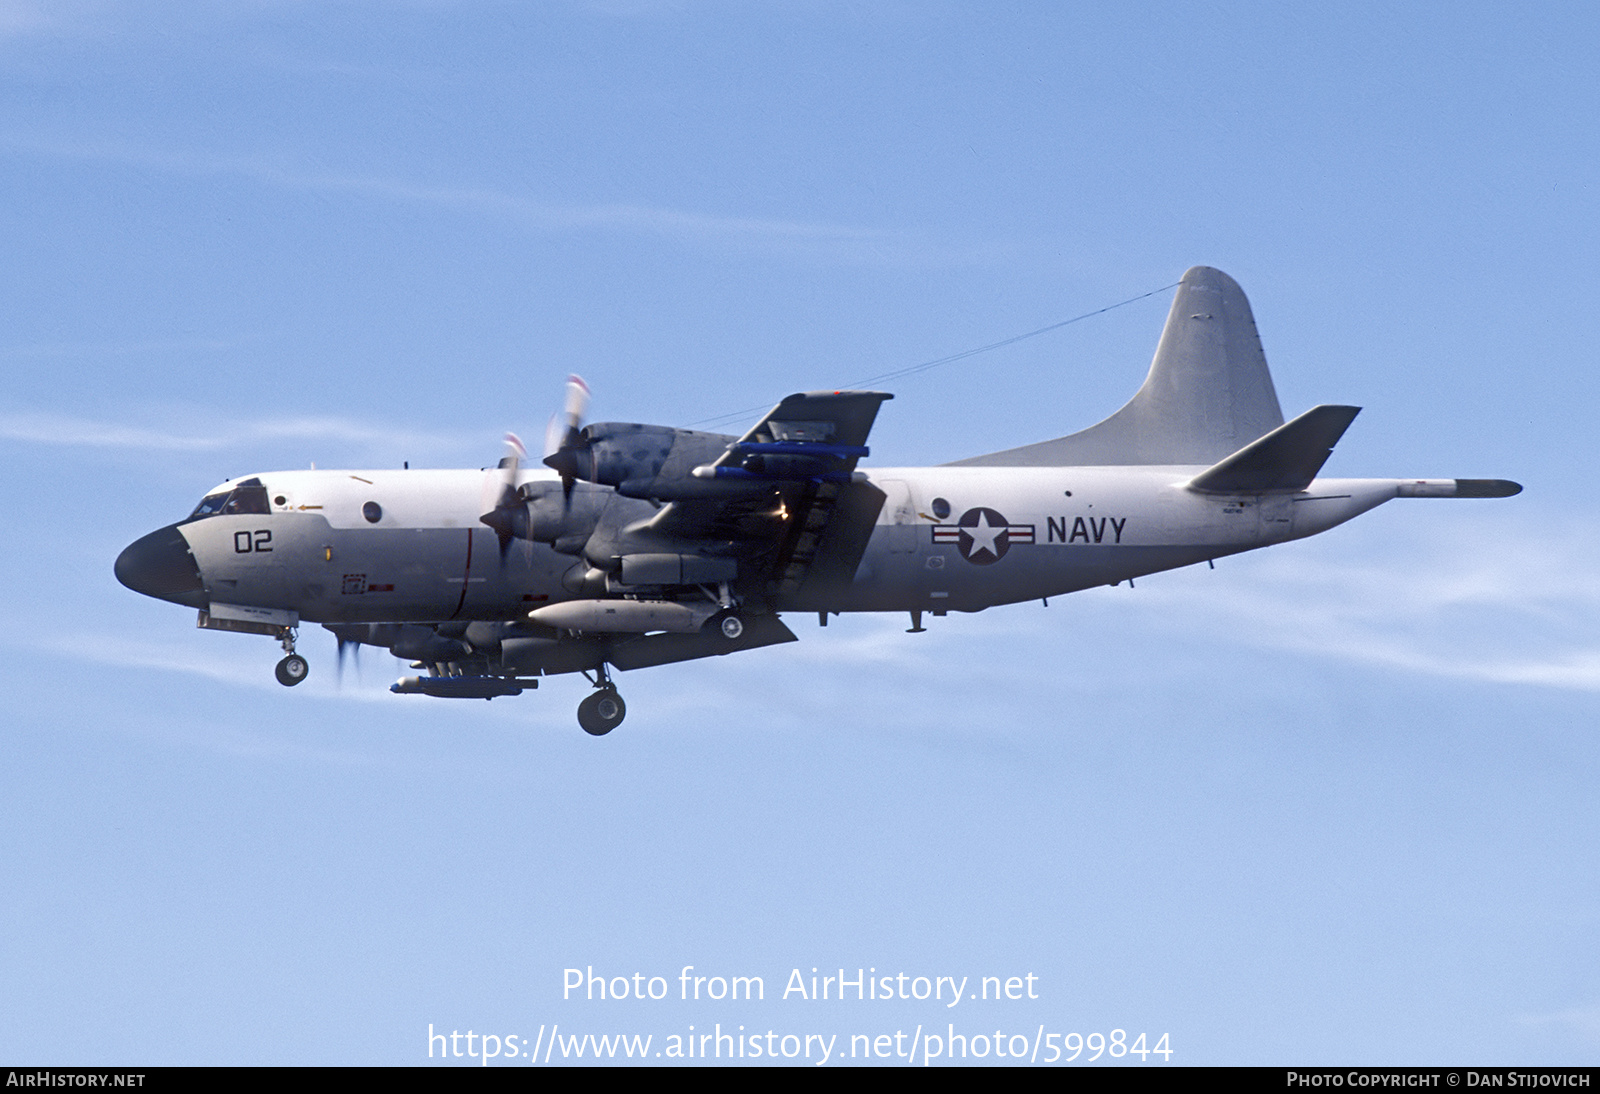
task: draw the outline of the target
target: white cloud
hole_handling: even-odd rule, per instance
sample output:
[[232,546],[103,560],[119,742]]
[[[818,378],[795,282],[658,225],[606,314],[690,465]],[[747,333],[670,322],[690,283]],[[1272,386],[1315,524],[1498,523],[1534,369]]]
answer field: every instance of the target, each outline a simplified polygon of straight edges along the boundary
[[212,338],[184,337],[130,341],[92,341],[36,343],[0,348],[0,355],[16,358],[61,358],[91,356],[97,357],[184,353],[218,353],[237,348],[238,342],[234,340]]
[[1549,1026],[1562,1027],[1577,1033],[1589,1040],[1600,1040],[1600,1004],[1583,1007],[1576,1007],[1562,1011],[1539,1015],[1526,1015],[1518,1018],[1519,1023],[1530,1026]]
[[35,411],[0,413],[0,439],[35,445],[133,449],[180,452],[225,450],[285,439],[306,439],[399,448],[415,452],[458,448],[471,445],[475,439],[379,427],[344,419],[328,417],[283,418],[221,425],[215,432],[186,433]]
[[540,232],[605,231],[652,235],[700,244],[756,246],[795,253],[823,254],[850,261],[896,262],[919,257],[961,258],[955,251],[936,255],[936,249],[880,229],[779,218],[704,213],[636,203],[563,204],[487,187],[439,185],[372,176],[307,171],[286,160],[267,157],[235,157],[153,150],[115,141],[58,143],[11,134],[0,135],[0,146],[19,153],[124,164],[163,172],[194,175],[232,175],[286,189],[366,195],[390,202],[427,205],[513,222],[528,230]]
[[0,39],[25,34],[33,33],[48,27],[51,21],[42,9],[40,4],[25,0],[0,0]]
[[[1600,543],[1590,522],[1506,517],[1469,502],[1455,515],[1430,515],[1416,502],[1416,522],[1399,535],[1376,538],[1371,527],[1221,562],[1217,574],[1191,570],[1146,580],[1121,606],[1152,630],[1203,636],[1208,642],[1285,650],[1434,676],[1600,692],[1600,637],[1591,623],[1600,613]],[[1537,540],[1526,537],[1526,527],[1539,527]]]

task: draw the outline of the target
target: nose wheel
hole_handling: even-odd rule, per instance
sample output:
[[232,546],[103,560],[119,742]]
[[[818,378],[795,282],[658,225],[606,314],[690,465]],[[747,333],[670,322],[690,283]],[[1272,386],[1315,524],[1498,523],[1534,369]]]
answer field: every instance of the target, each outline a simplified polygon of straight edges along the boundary
[[279,683],[285,686],[295,686],[304,680],[308,674],[309,668],[308,662],[302,657],[296,654],[290,654],[282,659],[275,668],[275,676]]
[[292,687],[302,682],[309,674],[309,664],[304,658],[295,653],[295,631],[286,627],[278,636],[286,656],[275,667],[275,676],[279,683],[287,687]]

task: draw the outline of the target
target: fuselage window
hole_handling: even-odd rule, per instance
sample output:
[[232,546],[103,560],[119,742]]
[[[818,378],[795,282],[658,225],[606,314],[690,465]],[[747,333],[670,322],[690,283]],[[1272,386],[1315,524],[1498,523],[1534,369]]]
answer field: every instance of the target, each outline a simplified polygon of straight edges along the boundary
[[367,521],[374,524],[380,521],[382,517],[382,510],[379,504],[373,501],[367,501],[362,508],[362,514]]

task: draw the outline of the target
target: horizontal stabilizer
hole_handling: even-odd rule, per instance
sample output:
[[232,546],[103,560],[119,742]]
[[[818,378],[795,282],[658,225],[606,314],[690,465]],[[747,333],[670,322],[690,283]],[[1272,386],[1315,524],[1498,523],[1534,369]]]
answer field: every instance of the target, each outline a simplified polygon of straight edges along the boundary
[[1302,490],[1313,481],[1338,441],[1361,409],[1349,406],[1323,405],[1315,407],[1247,445],[1195,477],[1189,484],[1192,489],[1208,493],[1244,493],[1289,492]]

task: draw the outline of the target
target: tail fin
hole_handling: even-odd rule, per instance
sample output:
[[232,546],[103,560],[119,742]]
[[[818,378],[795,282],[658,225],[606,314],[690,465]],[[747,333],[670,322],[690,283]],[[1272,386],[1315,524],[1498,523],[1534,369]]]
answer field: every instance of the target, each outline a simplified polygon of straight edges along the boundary
[[1196,266],[1185,273],[1179,285],[1149,373],[1142,387],[1125,406],[1097,425],[1066,437],[954,462],[956,466],[1213,465],[1283,424],[1284,420],[1247,298],[1235,281],[1219,270]]

